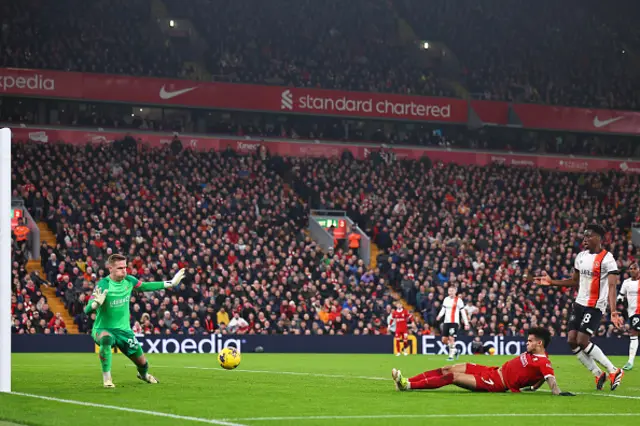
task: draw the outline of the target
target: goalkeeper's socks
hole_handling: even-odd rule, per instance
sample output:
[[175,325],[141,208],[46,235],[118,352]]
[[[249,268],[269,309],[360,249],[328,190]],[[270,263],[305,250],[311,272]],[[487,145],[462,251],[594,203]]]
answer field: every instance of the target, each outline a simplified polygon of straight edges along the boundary
[[105,335],[100,340],[100,346],[99,355],[103,374],[104,373],[111,373],[112,356],[112,352],[111,350],[113,342],[113,337],[110,335]]
[[638,342],[639,344],[638,336],[632,336],[630,337],[629,358],[628,363],[632,365],[634,364],[634,362],[638,348]]
[[147,361],[143,366],[137,366],[137,369],[140,375],[144,378],[146,378],[147,373],[148,375],[149,365]]
[[443,375],[443,372],[441,368],[438,368],[438,369],[427,371],[413,377],[409,378],[409,382],[416,382],[436,377],[439,377]]
[[583,351],[579,346],[572,350],[572,351],[580,361],[595,377],[599,377],[602,373],[602,372],[593,359]]
[[103,379],[106,383],[106,381],[112,381],[111,372],[103,372]]
[[426,379],[414,382],[410,381],[410,389],[435,389],[450,385],[453,383],[453,373],[449,373],[442,376]]

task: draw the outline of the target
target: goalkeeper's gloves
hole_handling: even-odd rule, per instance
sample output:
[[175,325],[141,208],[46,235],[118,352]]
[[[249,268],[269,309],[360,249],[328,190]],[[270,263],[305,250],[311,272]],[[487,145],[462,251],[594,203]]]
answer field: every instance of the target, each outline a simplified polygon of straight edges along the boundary
[[179,270],[173,278],[169,281],[165,281],[164,284],[165,288],[172,288],[178,286],[184,277],[185,272],[185,268]]
[[93,295],[92,304],[91,306],[93,310],[95,310],[104,303],[105,300],[108,292],[108,288],[103,291],[98,287],[94,290]]

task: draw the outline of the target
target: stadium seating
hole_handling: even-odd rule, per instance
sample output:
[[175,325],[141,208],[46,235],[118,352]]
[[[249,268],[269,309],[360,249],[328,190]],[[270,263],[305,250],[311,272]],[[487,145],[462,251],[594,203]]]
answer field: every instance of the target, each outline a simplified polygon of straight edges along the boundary
[[[386,163],[375,159],[364,161],[299,158],[239,157],[232,152],[210,153],[151,151],[134,146],[80,147],[28,144],[18,144],[14,162],[29,158],[33,168],[17,168],[17,183],[21,189],[30,184],[47,195],[46,220],[57,235],[57,247],[42,247],[45,271],[83,332],[89,331],[93,320],[80,311],[96,280],[105,275],[104,260],[109,254],[122,251],[130,256],[130,272],[144,280],[164,280],[182,266],[189,270],[179,290],[135,295],[132,323],[142,333],[250,332],[255,333],[386,333],[386,319],[391,299],[387,284],[420,310],[425,321],[419,332],[430,333],[447,285],[458,284],[472,319],[472,335],[517,335],[533,324],[547,324],[557,336],[565,334],[571,292],[533,287],[522,279],[524,274],[538,273],[542,267],[558,277],[571,274],[571,255],[579,249],[581,225],[597,219],[609,228],[608,246],[623,268],[637,253],[624,231],[639,213],[638,178],[616,173],[577,175],[522,168],[483,168],[413,162]],[[344,209],[372,237],[382,252],[373,271],[349,253],[323,254],[304,233],[308,208]],[[604,323],[598,334],[613,334]],[[290,186],[279,175],[286,175]]]
[[[201,0],[188,1],[168,0],[157,2],[167,9],[166,17],[186,20],[191,41],[171,39],[161,29],[163,15],[143,0],[82,2],[78,0],[64,0],[53,5],[44,2],[9,0],[0,5],[0,13],[3,18],[0,66],[43,68],[186,78],[185,62],[202,62],[213,77],[224,81],[447,96],[463,96],[469,93],[487,99],[513,100],[575,106],[637,109],[638,39],[633,32],[638,14],[637,3],[625,0],[614,11],[603,4],[575,0],[559,3],[547,0],[541,3],[488,1],[469,6],[458,1],[438,0],[391,0],[315,1]],[[420,50],[418,40],[428,40],[434,47],[429,51]],[[74,10],[74,18],[69,20],[67,10]]]
[[[131,256],[130,272],[144,280],[164,280],[182,267],[188,268],[187,276],[178,291],[139,295],[132,304],[138,331],[155,333],[176,332],[185,334],[217,330],[224,332],[236,312],[247,320],[252,333],[353,333],[364,334],[384,332],[390,296],[384,283],[358,279],[368,268],[354,257],[338,251],[333,257],[320,252],[304,232],[307,212],[276,172],[278,161],[274,159],[239,158],[232,154],[201,154],[152,151],[136,152],[135,147],[113,148],[80,148],[62,145],[50,146],[19,144],[14,156],[16,162],[28,155],[34,167],[18,173],[17,184],[23,187],[30,183],[55,201],[48,206],[46,220],[57,235],[57,247],[43,247],[42,259],[47,276],[84,333],[90,329],[93,319],[81,311],[96,281],[108,274],[103,263],[110,254],[121,251]],[[119,165],[135,172],[122,174]]]
[[637,255],[637,249],[629,242],[628,231],[639,207],[638,178],[615,173],[583,175],[560,173],[525,168],[488,167],[484,168],[437,164],[431,169],[428,161],[391,163],[354,161],[343,167],[334,160],[304,158],[291,161],[297,178],[295,188],[308,201],[311,208],[346,210],[386,253],[379,260],[380,274],[410,302],[421,310],[427,323],[433,324],[448,285],[457,284],[468,303],[474,328],[487,334],[521,334],[526,327],[536,324],[551,325],[554,334],[565,334],[572,292],[537,288],[521,278],[526,274],[539,274],[542,268],[559,277],[569,277],[572,272],[571,258],[580,250],[583,225],[592,221],[603,223],[610,231],[606,238],[608,248],[624,267]]

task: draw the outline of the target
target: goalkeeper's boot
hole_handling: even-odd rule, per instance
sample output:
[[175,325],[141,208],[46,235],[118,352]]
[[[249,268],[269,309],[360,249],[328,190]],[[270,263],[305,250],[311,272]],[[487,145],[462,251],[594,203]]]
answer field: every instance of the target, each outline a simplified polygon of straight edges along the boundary
[[626,371],[628,371],[632,370],[634,365],[632,365],[634,364],[633,363],[629,363],[629,362],[625,364],[622,369]]
[[624,373],[622,369],[618,369],[613,373],[609,375],[611,383],[611,390],[613,391],[621,384]]
[[115,388],[115,386],[112,381],[112,379],[108,378],[110,379],[106,379],[102,382],[104,383],[104,388]]
[[404,391],[408,389],[408,380],[402,376],[401,371],[394,368],[393,370],[392,368],[392,378],[394,381],[395,386],[397,391]]
[[596,385],[596,389],[598,390],[602,390],[606,381],[606,373],[604,372],[602,372],[599,376],[595,378]]
[[147,372],[146,376],[142,376],[139,372],[137,375],[137,378],[141,380],[150,384],[158,384],[159,382],[155,377],[148,373]]

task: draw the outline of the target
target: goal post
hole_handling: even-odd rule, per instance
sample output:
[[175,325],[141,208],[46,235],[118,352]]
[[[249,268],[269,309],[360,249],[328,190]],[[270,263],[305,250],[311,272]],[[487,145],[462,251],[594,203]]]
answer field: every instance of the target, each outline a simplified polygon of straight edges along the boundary
[[3,127],[0,131],[0,392],[11,392],[11,271],[11,168],[11,130]]

